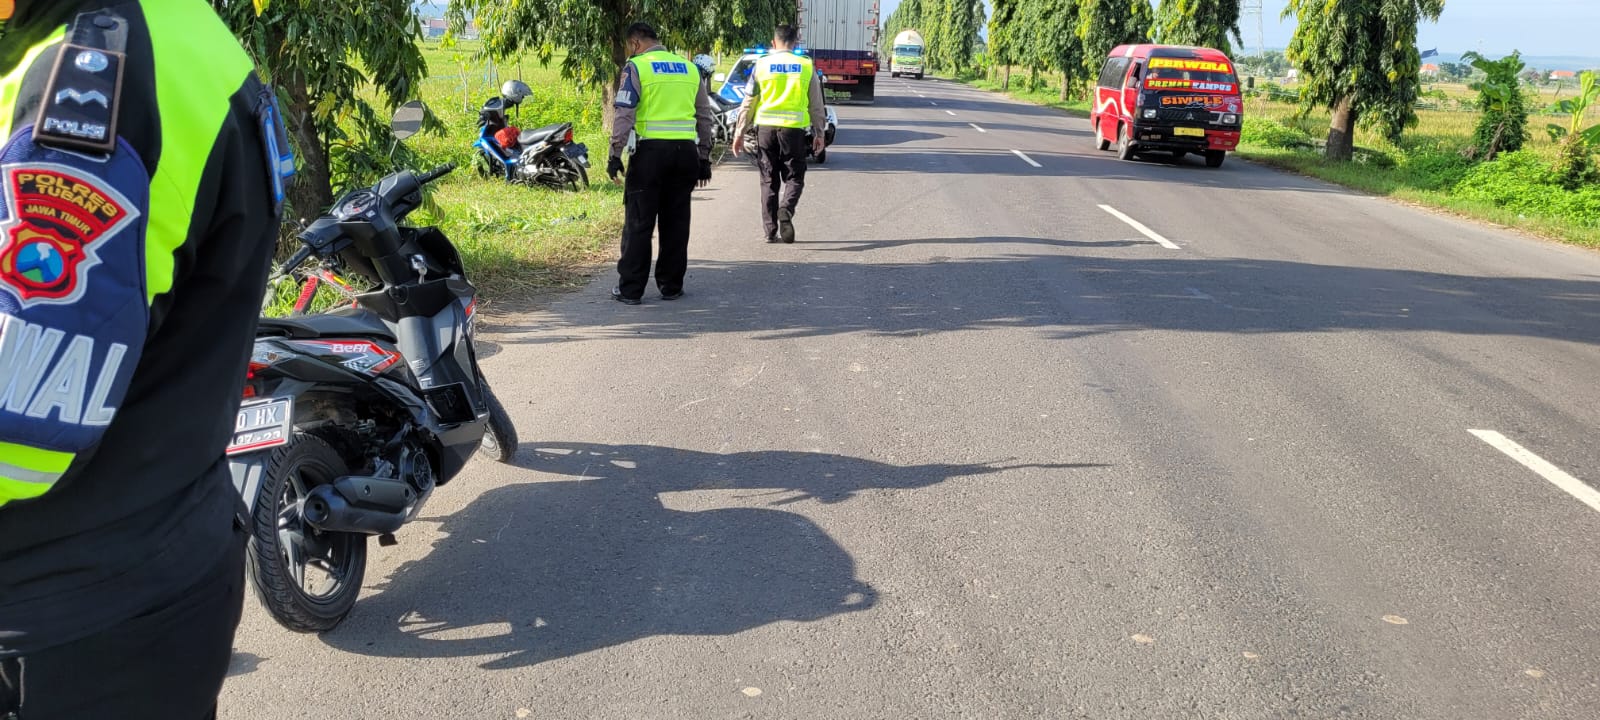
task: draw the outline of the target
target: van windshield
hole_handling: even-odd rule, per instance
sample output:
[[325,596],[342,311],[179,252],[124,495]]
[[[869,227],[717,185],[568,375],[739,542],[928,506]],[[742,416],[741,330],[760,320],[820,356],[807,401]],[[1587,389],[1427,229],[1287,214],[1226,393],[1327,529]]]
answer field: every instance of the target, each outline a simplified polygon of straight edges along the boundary
[[893,49],[894,54],[911,57],[920,57],[923,51],[923,47],[919,45],[896,45]]
[[1150,90],[1176,89],[1233,92],[1237,90],[1237,79],[1230,64],[1226,62],[1183,58],[1170,58],[1159,57],[1151,59],[1144,80],[1144,88]]

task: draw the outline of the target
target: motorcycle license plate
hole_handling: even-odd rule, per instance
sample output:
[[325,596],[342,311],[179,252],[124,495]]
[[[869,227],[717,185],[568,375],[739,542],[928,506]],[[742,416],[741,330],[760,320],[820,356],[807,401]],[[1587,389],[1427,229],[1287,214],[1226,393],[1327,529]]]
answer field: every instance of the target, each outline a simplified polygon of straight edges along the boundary
[[590,163],[586,146],[580,143],[576,143],[562,147],[564,154],[578,162],[587,169]]
[[233,438],[226,451],[228,456],[275,447],[288,444],[291,432],[292,410],[292,399],[285,398],[241,405],[237,415]]
[[1178,127],[1173,129],[1174,135],[1182,137],[1206,137],[1206,131],[1201,128],[1194,128]]

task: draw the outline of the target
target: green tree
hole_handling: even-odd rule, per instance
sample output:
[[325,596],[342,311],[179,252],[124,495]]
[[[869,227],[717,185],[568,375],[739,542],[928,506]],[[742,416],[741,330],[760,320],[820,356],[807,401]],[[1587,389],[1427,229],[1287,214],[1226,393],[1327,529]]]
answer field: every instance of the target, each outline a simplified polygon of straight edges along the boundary
[[1458,63],[1447,63],[1440,63],[1440,71],[1443,76],[1449,79],[1459,80],[1467,78],[1471,76],[1471,69],[1470,65]]
[[547,66],[561,53],[560,69],[564,77],[602,89],[605,103],[608,107],[615,95],[620,68],[628,59],[624,34],[627,26],[636,21],[651,22],[668,47],[688,50],[743,46],[769,40],[775,24],[796,22],[797,6],[794,0],[703,0],[699,2],[676,2],[659,0],[450,0],[448,11],[453,29],[460,32],[469,16],[476,19],[488,54],[503,58],[528,50]]
[[1002,89],[1009,89],[1011,66],[1019,61],[1021,48],[1020,41],[1021,29],[1018,22],[1022,4],[1027,0],[991,0],[991,12],[988,23],[988,50],[994,69],[999,75]]
[[1153,9],[1148,0],[1081,0],[1078,15],[1079,22],[1076,33],[1081,42],[1083,72],[1085,77],[1097,75],[1104,64],[1110,51],[1118,45],[1148,42],[1148,33],[1154,22]]
[[1283,16],[1295,16],[1298,23],[1287,52],[1290,60],[1300,69],[1303,81],[1301,89],[1302,113],[1321,107],[1333,111],[1326,152],[1329,159],[1348,160],[1353,157],[1354,131],[1358,124],[1379,129],[1389,140],[1398,140],[1404,129],[1417,122],[1413,105],[1420,91],[1420,55],[1416,47],[1417,26],[1422,19],[1437,21],[1445,0],[1289,0]]
[[1161,0],[1156,12],[1151,34],[1155,41],[1166,44],[1191,45],[1215,48],[1231,54],[1230,36],[1243,43],[1239,28],[1240,0]]
[[418,85],[428,71],[419,49],[420,27],[409,0],[282,0],[258,4],[213,0],[211,4],[239,38],[266,80],[278,89],[287,126],[299,158],[298,177],[288,191],[293,212],[305,217],[317,214],[332,203],[334,188],[361,183],[382,170],[378,161],[387,152],[387,114],[400,104],[416,97]]
[[974,47],[978,40],[978,31],[983,19],[982,0],[923,0],[922,7],[924,22],[928,29],[923,33],[928,46],[925,54],[930,58],[932,66],[942,71],[960,74],[972,66]]
[[1600,147],[1600,124],[1584,128],[1588,111],[1600,101],[1600,72],[1586,71],[1580,75],[1577,95],[1573,98],[1563,100],[1555,106],[1555,111],[1569,115],[1568,125],[1549,124],[1547,128],[1552,140],[1559,143],[1558,161],[1555,168],[1557,176],[1565,187],[1575,190],[1584,184],[1600,182],[1600,173],[1593,161],[1594,148]]
[[1528,136],[1527,127],[1528,111],[1522,90],[1520,77],[1525,67],[1517,51],[1498,60],[1490,60],[1473,51],[1462,56],[1471,66],[1484,74],[1484,79],[1470,85],[1478,94],[1478,108],[1482,113],[1475,131],[1473,154],[1480,159],[1491,160],[1503,152],[1514,152],[1522,148]]
[[1023,16],[1029,28],[1029,45],[1035,67],[1059,74],[1062,82],[1060,96],[1063,101],[1083,93],[1084,79],[1098,74],[1100,64],[1086,60],[1084,43],[1078,32],[1083,5],[1079,0],[1028,0]]

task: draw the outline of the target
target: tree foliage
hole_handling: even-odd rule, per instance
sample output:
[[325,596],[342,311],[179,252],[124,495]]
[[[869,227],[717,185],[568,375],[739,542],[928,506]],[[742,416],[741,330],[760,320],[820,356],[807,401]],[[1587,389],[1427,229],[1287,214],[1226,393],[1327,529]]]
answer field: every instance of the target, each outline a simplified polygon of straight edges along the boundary
[[1009,68],[1020,60],[1019,51],[1024,49],[1021,45],[1021,30],[1018,26],[1017,17],[1025,3],[1021,0],[990,0],[991,11],[988,22],[987,45],[988,52],[993,68],[1004,74],[1003,89],[1009,88]]
[[732,49],[770,40],[775,25],[796,22],[797,6],[794,0],[701,0],[693,3],[674,0],[450,0],[448,13],[453,30],[462,31],[469,16],[476,19],[488,54],[503,58],[530,51],[542,63],[551,64],[559,54],[562,76],[587,85],[604,88],[607,101],[613,97],[620,66],[628,60],[624,32],[633,21],[651,22],[666,46],[688,52],[720,48]]
[[1154,12],[1148,0],[1080,0],[1076,33],[1082,44],[1082,66],[1085,77],[1095,76],[1103,66],[1110,51],[1118,45],[1148,42],[1150,29],[1154,22]]
[[1353,132],[1357,123],[1378,129],[1391,140],[1397,140],[1405,128],[1415,124],[1414,103],[1420,91],[1420,54],[1416,47],[1417,25],[1423,20],[1437,21],[1445,0],[1289,0],[1283,16],[1294,16],[1298,23],[1288,49],[1288,58],[1300,68],[1304,83],[1300,91],[1303,112],[1325,107],[1333,112],[1326,152],[1331,159],[1348,160],[1353,156]]
[[295,214],[313,216],[332,203],[334,189],[362,184],[388,169],[386,160],[389,144],[387,116],[397,105],[416,97],[419,82],[426,76],[426,64],[417,45],[421,30],[409,0],[276,0],[263,6],[224,0],[212,0],[212,5],[244,45],[266,81],[276,86],[299,161],[299,176],[291,186],[289,200]]
[[1527,126],[1528,110],[1521,86],[1521,79],[1525,66],[1517,51],[1498,60],[1491,60],[1475,52],[1468,52],[1462,56],[1475,69],[1484,74],[1484,78],[1470,86],[1478,93],[1477,107],[1482,113],[1474,134],[1474,155],[1480,159],[1491,160],[1503,152],[1514,152],[1521,149],[1528,136]]
[[1034,67],[1061,75],[1062,81],[1061,98],[1065,100],[1083,91],[1085,79],[1097,75],[1104,58],[1103,53],[1098,60],[1087,57],[1083,39],[1078,32],[1084,4],[1079,0],[1029,0],[1023,17],[1029,24],[1028,35]]
[[1231,55],[1230,36],[1244,45],[1239,28],[1240,0],[1161,0],[1156,12],[1151,34],[1155,42],[1180,45],[1190,45],[1215,48]]

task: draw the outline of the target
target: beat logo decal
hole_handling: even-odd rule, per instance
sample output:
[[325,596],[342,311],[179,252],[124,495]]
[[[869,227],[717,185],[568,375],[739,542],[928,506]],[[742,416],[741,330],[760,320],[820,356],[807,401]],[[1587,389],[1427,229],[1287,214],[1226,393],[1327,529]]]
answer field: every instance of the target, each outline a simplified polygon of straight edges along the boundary
[[135,220],[139,214],[123,196],[63,165],[32,164],[4,167],[5,213],[11,216],[0,224],[0,288],[14,294],[23,308],[41,304],[69,304],[77,301],[85,292],[89,270],[100,263],[96,248]]

